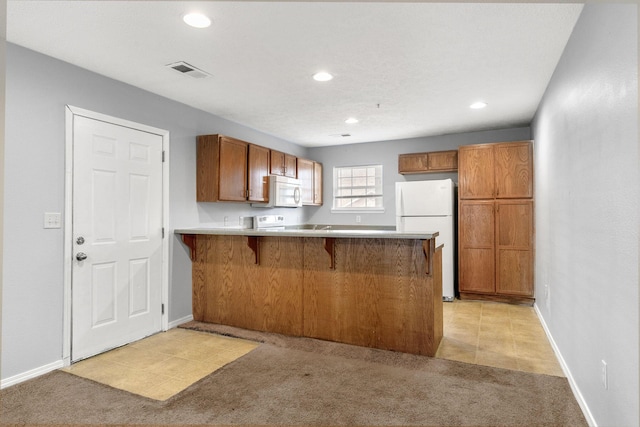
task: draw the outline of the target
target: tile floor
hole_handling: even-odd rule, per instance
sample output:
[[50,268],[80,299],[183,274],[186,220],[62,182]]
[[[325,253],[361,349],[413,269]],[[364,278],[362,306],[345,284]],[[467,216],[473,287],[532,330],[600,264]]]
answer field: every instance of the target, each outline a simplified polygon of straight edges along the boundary
[[260,344],[250,341],[183,329],[172,329],[82,361],[63,369],[67,372],[156,400],[165,400],[207,375],[256,348]]
[[450,303],[444,303],[444,337],[435,357],[482,365],[559,376],[564,375],[545,333],[533,308],[529,307],[489,302],[467,301],[456,300]]

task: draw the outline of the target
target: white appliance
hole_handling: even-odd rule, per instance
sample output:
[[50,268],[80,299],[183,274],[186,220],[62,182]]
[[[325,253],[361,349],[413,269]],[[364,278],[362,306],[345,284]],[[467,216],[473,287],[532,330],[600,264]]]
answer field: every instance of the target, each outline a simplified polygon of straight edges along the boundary
[[454,258],[455,248],[454,219],[456,198],[455,193],[455,184],[451,179],[441,180],[401,182],[397,182],[395,195],[396,205],[396,231],[401,232],[440,232],[436,239],[436,246],[444,244],[442,252],[442,263],[443,301],[454,301]]
[[252,207],[302,207],[301,192],[302,181],[298,179],[283,176],[273,175],[267,176],[269,192],[269,201],[266,203],[252,203]]
[[253,217],[253,228],[257,230],[281,230],[285,229],[285,219],[283,215],[261,215]]

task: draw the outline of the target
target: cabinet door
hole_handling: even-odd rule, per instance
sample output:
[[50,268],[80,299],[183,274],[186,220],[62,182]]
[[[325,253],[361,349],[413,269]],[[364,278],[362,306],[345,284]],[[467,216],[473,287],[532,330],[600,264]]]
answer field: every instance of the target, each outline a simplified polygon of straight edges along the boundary
[[449,151],[435,152],[428,153],[428,168],[429,172],[437,172],[456,171],[458,168],[458,154],[457,150],[453,150]]
[[495,264],[494,201],[461,201],[459,205],[459,288],[460,292],[495,293]]
[[289,154],[284,154],[284,175],[288,177],[296,178],[297,176],[297,159],[296,157]]
[[312,205],[314,197],[313,181],[314,175],[313,161],[305,159],[299,158],[297,160],[297,177],[301,180],[302,186],[302,192],[301,196],[303,205]]
[[219,139],[218,135],[202,135],[197,137],[196,154],[196,200],[199,202],[214,202],[218,201],[219,165],[219,158],[220,154],[219,145]]
[[533,197],[533,160],[532,145],[530,141],[521,142],[498,144],[494,145],[495,167],[496,193],[496,198],[529,198]]
[[314,178],[313,179],[314,193],[313,201],[314,205],[323,205],[323,180],[322,163],[313,162],[313,174]]
[[284,153],[274,150],[270,150],[270,174],[275,175],[280,175],[280,176],[284,175]]
[[249,195],[248,200],[258,202],[268,202],[268,184],[267,177],[269,173],[270,150],[264,147],[252,144],[250,144],[248,154],[248,185]]
[[496,201],[496,266],[497,270],[496,291],[499,294],[516,295],[533,297],[533,202],[529,200]]
[[408,174],[423,173],[427,172],[428,166],[428,161],[429,153],[412,153],[410,154],[400,154],[398,157],[398,173],[403,174]]
[[277,175],[290,177],[295,178],[297,177],[297,160],[296,156],[295,156],[278,151],[274,150],[271,150],[271,160],[270,173],[273,175]]
[[247,165],[248,143],[228,137],[220,137],[219,184],[219,200],[224,201],[246,201],[247,197]]
[[458,149],[459,199],[486,199],[493,198],[495,193],[493,144],[482,145],[462,146]]

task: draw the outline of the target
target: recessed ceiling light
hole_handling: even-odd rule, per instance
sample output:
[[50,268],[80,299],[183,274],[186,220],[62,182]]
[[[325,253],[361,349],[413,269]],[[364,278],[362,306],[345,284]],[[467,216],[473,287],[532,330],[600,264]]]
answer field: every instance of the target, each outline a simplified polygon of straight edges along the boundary
[[208,28],[211,24],[211,20],[206,16],[200,13],[188,13],[183,18],[184,22],[193,27],[198,28]]
[[349,124],[353,124],[358,123],[358,119],[352,117],[347,119],[346,118],[345,123]]
[[317,81],[322,82],[329,81],[333,79],[333,75],[327,72],[322,71],[313,75],[313,79]]
[[470,105],[469,108],[476,109],[480,109],[484,108],[488,105],[486,102],[478,101],[480,102],[476,102]]

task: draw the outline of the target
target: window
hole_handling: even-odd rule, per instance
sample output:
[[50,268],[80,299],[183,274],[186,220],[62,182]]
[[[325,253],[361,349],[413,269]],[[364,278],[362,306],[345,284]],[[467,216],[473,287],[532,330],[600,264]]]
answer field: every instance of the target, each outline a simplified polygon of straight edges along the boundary
[[383,190],[382,165],[363,166],[334,167],[333,194],[333,207],[332,211],[383,211]]

